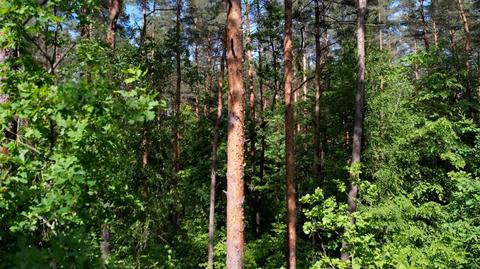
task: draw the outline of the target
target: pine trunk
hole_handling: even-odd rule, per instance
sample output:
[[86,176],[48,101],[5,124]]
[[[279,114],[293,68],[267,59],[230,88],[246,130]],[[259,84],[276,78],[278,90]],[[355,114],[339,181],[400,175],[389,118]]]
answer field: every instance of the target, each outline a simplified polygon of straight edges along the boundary
[[108,44],[113,48],[115,48],[116,42],[116,38],[115,38],[117,27],[117,21],[122,8],[122,0],[110,0],[109,3],[109,23],[107,31],[107,37],[106,39]]
[[287,212],[287,225],[288,247],[288,259],[287,264],[289,269],[296,269],[296,246],[297,242],[296,225],[297,220],[296,217],[296,189],[295,174],[294,151],[294,115],[292,87],[293,71],[293,49],[292,26],[292,0],[285,0],[284,3],[285,12],[284,47],[284,83],[285,105],[285,154],[286,168]]
[[180,108],[181,100],[181,83],[182,79],[181,66],[181,57],[180,22],[181,8],[182,4],[181,0],[176,0],[176,41],[177,43],[175,49],[176,73],[176,81],[175,104],[175,113],[176,127],[174,141],[174,166],[175,172],[180,172],[180,130],[181,112]]
[[315,0],[315,60],[316,58],[315,67],[315,100],[314,123],[314,174],[315,178],[319,177],[321,171],[320,162],[321,157],[320,144],[320,136],[321,104],[321,79],[322,57],[322,51],[320,39],[321,38],[320,19],[320,9],[319,0]]
[[[352,154],[350,178],[351,182],[349,187],[347,200],[348,206],[348,211],[350,215],[356,211],[357,205],[356,199],[357,199],[359,188],[357,184],[355,183],[356,179],[359,175],[355,173],[356,167],[361,161],[361,152],[363,129],[364,99],[365,62],[365,17],[367,9],[367,0],[357,0],[357,23],[356,27],[357,37],[357,78],[355,100],[355,105],[354,128],[353,133]],[[350,258],[349,251],[349,245],[344,241],[342,244],[341,260],[347,260]],[[355,223],[355,219],[351,218],[352,223]]]
[[244,182],[243,178],[244,174],[244,97],[243,80],[242,59],[243,55],[242,40],[242,25],[241,0],[230,0],[227,15],[227,51],[228,89],[228,119],[227,142],[227,236],[226,240],[227,256],[226,264],[228,269],[242,269],[244,266],[243,260],[244,252],[244,211],[243,207],[244,201]]
[[225,41],[223,40],[222,44],[223,48],[223,52],[220,61],[220,71],[218,80],[217,95],[217,116],[214,128],[214,133],[212,145],[211,175],[210,196],[209,219],[209,230],[208,253],[208,264],[207,268],[213,269],[214,255],[214,247],[215,225],[215,211],[216,189],[217,163],[217,152],[219,137],[219,132],[222,118],[223,102],[223,87],[226,52],[225,49]]

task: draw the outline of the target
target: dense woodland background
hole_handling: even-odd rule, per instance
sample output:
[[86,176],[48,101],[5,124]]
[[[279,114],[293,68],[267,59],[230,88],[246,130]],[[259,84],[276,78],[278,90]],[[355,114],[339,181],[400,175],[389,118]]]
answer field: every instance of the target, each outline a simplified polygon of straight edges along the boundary
[[[480,0],[370,0],[365,10],[366,0],[227,1],[169,0],[0,0],[0,268],[214,268],[225,268],[228,255],[230,268],[480,268]],[[244,232],[229,233],[228,240],[246,241],[244,247],[227,250],[227,224],[244,220]],[[236,194],[229,203],[243,204],[244,213],[227,218],[227,176],[230,192]],[[363,77],[360,30],[365,27],[365,81]],[[291,199],[287,211],[286,192]],[[289,29],[293,38],[289,44]]]

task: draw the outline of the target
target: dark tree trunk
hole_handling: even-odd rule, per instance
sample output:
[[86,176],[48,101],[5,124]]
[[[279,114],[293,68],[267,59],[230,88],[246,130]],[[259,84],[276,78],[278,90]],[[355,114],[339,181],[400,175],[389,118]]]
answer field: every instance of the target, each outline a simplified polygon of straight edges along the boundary
[[219,137],[219,132],[222,118],[223,102],[223,89],[225,62],[226,55],[225,42],[225,34],[222,41],[223,51],[220,61],[220,71],[218,80],[217,95],[217,116],[214,128],[214,132],[212,146],[211,175],[210,196],[209,219],[209,230],[208,253],[208,264],[207,268],[213,269],[214,255],[214,247],[215,225],[215,212],[216,188],[217,166],[217,152]]
[[422,34],[424,42],[425,49],[427,49],[428,50],[430,46],[429,44],[428,37],[428,26],[426,20],[424,8],[424,0],[420,0],[420,5],[419,9],[421,21],[422,22],[423,32]]
[[277,67],[277,53],[275,47],[274,41],[272,38],[271,42],[272,56],[272,61],[274,76],[274,92],[272,100],[272,105],[271,109],[274,110],[278,96],[278,90],[279,86],[278,86]]
[[320,141],[320,136],[321,104],[321,97],[322,93],[321,84],[322,54],[322,49],[320,39],[321,39],[320,18],[320,7],[319,0],[315,0],[315,60],[316,58],[315,67],[315,100],[314,123],[314,174],[315,178],[319,177],[321,171],[320,158],[321,160]]
[[176,73],[176,80],[175,105],[175,125],[176,127],[174,141],[174,166],[175,172],[179,172],[181,167],[180,162],[180,130],[181,112],[180,108],[181,100],[181,83],[182,79],[181,66],[181,52],[180,19],[182,3],[181,0],[176,0],[176,41],[177,43],[175,49]]
[[[260,121],[260,128],[264,131],[266,125],[264,115],[265,108],[264,85],[264,81],[262,73],[263,71],[263,52],[260,39],[258,41],[258,49],[259,73],[259,93],[260,111],[259,115]],[[260,182],[264,182],[265,164],[265,157],[266,143],[265,136],[263,133],[260,137],[259,162],[259,178]],[[257,201],[255,209],[255,232],[257,237],[261,235],[262,229],[261,230],[262,221],[262,197],[260,193],[257,193]],[[261,14],[260,6],[259,1],[256,1],[257,18],[260,18]]]
[[142,46],[144,42],[145,42],[147,30],[148,23],[147,16],[147,8],[148,0],[143,0],[142,6],[142,10],[143,22],[141,31],[140,36],[140,43]]
[[[361,151],[363,130],[364,98],[365,62],[365,17],[367,9],[367,0],[357,0],[357,23],[356,27],[357,37],[357,78],[355,100],[355,105],[354,128],[353,132],[352,155],[351,165],[353,169],[361,162]],[[357,199],[359,188],[355,182],[356,178],[360,175],[351,173],[356,169],[351,170],[350,178],[351,182],[349,187],[347,200],[348,206],[348,211],[350,215],[356,211],[357,205],[356,199]],[[347,260],[350,258],[349,251],[349,245],[344,241],[342,244],[341,260]],[[355,219],[351,218],[352,223],[355,223]]]

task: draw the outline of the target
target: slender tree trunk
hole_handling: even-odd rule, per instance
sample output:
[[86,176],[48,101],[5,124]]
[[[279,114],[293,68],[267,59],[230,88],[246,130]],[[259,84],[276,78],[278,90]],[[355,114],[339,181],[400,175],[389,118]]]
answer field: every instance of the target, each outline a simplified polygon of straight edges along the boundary
[[[305,32],[303,28],[301,28],[302,46],[302,82],[307,81],[307,76],[308,68],[307,61],[307,57],[305,37]],[[306,102],[307,98],[308,83],[304,83],[302,90],[303,93],[302,100]]]
[[[415,80],[417,80],[421,79],[421,77],[419,69],[417,64],[415,64],[414,67]],[[414,50],[416,51],[418,50],[417,46],[417,42],[414,38],[413,43],[414,41],[413,47],[414,45]]]
[[255,148],[255,141],[256,137],[255,130],[255,122],[256,118],[255,111],[255,98],[254,79],[254,75],[253,56],[251,43],[250,30],[250,18],[249,13],[250,9],[249,0],[245,0],[246,26],[246,33],[245,44],[247,48],[248,75],[249,97],[249,107],[250,129],[250,156],[251,160],[252,170],[255,174],[256,163],[255,156],[256,155]]
[[[252,48],[250,30],[250,7],[249,0],[245,0],[244,4],[245,8],[246,29],[245,44],[247,51],[247,63],[248,69],[247,73],[248,77],[249,99],[249,122],[250,144],[249,152],[251,164],[252,174],[252,179],[256,174],[257,170],[256,169],[257,164],[256,155],[256,100],[254,82],[254,69]],[[258,236],[260,231],[259,222],[259,205],[258,207],[259,200],[258,195],[258,191],[252,190],[252,201],[253,227],[253,231],[256,236]]]
[[[149,149],[148,130],[149,126],[146,122],[145,127],[145,128],[143,132],[142,145],[143,149],[142,160],[142,165],[144,169],[148,166],[149,160]],[[142,8],[143,10],[143,23],[140,35],[140,48],[143,46],[145,41],[147,29],[147,8],[148,0],[143,0]],[[144,193],[148,193],[147,191]]]
[[[195,83],[195,87],[194,85],[195,91],[195,111],[197,118],[200,118],[200,112],[201,108],[200,101],[200,88],[198,84],[199,83]],[[199,58],[198,56],[199,52],[198,48],[198,44],[195,44],[194,46],[194,50],[195,68],[197,75],[199,72]]]
[[177,43],[175,49],[176,73],[176,83],[175,106],[175,113],[176,127],[174,141],[174,166],[175,172],[180,172],[180,131],[181,111],[180,107],[181,101],[181,83],[182,79],[181,66],[181,39],[180,33],[181,29],[180,20],[182,1],[178,0],[176,2],[176,41]]
[[285,135],[286,139],[285,146],[286,176],[287,204],[287,224],[288,246],[288,260],[287,264],[289,269],[296,269],[296,246],[297,242],[296,225],[296,190],[295,173],[294,150],[294,112],[292,94],[293,64],[292,16],[292,0],[285,0],[284,3],[285,12],[284,47],[284,82],[285,104]]
[[420,0],[420,7],[419,11],[423,29],[423,34],[422,34],[424,42],[425,48],[426,49],[428,50],[430,46],[429,44],[428,37],[428,26],[426,20],[424,8],[424,0]]
[[[356,211],[357,205],[356,199],[357,199],[359,188],[355,181],[359,174],[354,174],[353,170],[358,169],[354,167],[361,163],[361,152],[363,129],[364,99],[365,62],[365,17],[367,10],[367,0],[357,0],[357,23],[356,27],[357,35],[357,78],[355,100],[355,111],[352,150],[352,156],[351,165],[352,167],[350,175],[351,181],[349,188],[347,200],[348,206],[348,211],[350,215]],[[348,260],[350,256],[349,253],[349,245],[344,241],[342,244],[341,260]],[[355,223],[355,219],[351,217],[352,223]]]
[[109,0],[109,23],[107,31],[107,35],[106,39],[108,44],[113,48],[115,48],[116,38],[115,38],[117,27],[117,21],[120,13],[122,9],[122,0]]
[[271,109],[274,110],[278,96],[278,90],[279,86],[278,85],[277,68],[277,53],[275,47],[274,41],[275,40],[271,39],[271,43],[272,55],[272,63],[274,75],[274,92],[272,100],[272,105]]
[[[217,150],[219,138],[219,131],[221,123],[222,118],[223,102],[223,87],[226,52],[225,47],[225,42],[226,41],[222,40],[223,52],[220,61],[220,71],[218,80],[217,95],[217,116],[214,128],[214,133],[212,145],[211,175],[210,197],[209,220],[209,230],[208,253],[208,268],[213,269],[214,255],[214,247],[215,225],[215,213],[216,187],[217,165]],[[223,38],[225,40],[225,34]]]
[[142,144],[143,149],[142,160],[142,164],[143,168],[146,168],[149,162],[149,151],[148,146],[149,148],[148,133],[148,125],[147,123],[143,133]]
[[315,67],[315,101],[314,124],[314,174],[315,178],[319,178],[321,168],[320,165],[320,136],[321,104],[321,79],[322,57],[322,51],[320,39],[321,39],[320,18],[320,9],[319,0],[315,0],[315,56],[316,60]]
[[143,22],[141,31],[140,36],[140,43],[142,46],[144,42],[145,42],[147,30],[148,22],[147,18],[147,14],[148,0],[143,0],[142,7]]
[[465,51],[469,53],[472,47],[472,36],[470,30],[468,19],[465,9],[463,0],[456,0],[457,6],[459,11],[466,37],[465,47]]
[[[265,131],[266,124],[264,116],[265,107],[264,84],[264,78],[262,74],[263,70],[263,52],[260,40],[258,40],[258,52],[259,72],[258,70],[259,78],[259,90],[260,112],[260,127],[262,131]],[[260,138],[259,166],[259,178],[260,182],[264,182],[265,159],[266,142],[264,132]],[[261,233],[261,228],[262,218],[261,214],[262,206],[262,198],[260,193],[258,193],[257,200],[255,218],[255,222],[256,228],[255,232],[258,237]],[[256,1],[257,18],[260,18],[261,14],[260,5],[260,1]]]
[[[115,49],[116,41],[115,37],[117,28],[117,21],[120,13],[122,9],[122,0],[109,0],[109,24],[108,26],[106,40],[112,49]],[[101,261],[105,264],[110,254],[110,234],[109,229],[107,224],[104,224],[102,228],[101,235],[101,245],[100,243]]]
[[110,233],[107,225],[105,224],[104,223],[101,234],[101,242],[100,246],[101,254],[101,259],[104,264],[105,264],[110,254]]
[[[213,51],[212,44],[211,33],[212,32],[208,31],[207,42],[207,71],[207,75],[205,91],[208,97],[209,96],[213,95],[213,77],[212,73],[213,67],[213,59],[212,61],[213,55]],[[209,105],[205,105],[205,113],[208,115],[210,112],[210,107]]]
[[438,47],[439,43],[439,39],[437,26],[435,16],[432,15],[431,17],[432,21],[432,28],[433,32],[434,42],[435,47]]
[[467,72],[467,76],[466,80],[467,84],[466,90],[467,88],[467,96],[471,98],[471,81],[470,83],[471,74],[470,55],[470,54],[472,47],[472,36],[470,30],[468,18],[465,9],[463,0],[455,0],[457,5],[457,6],[463,26],[466,37],[465,46],[465,67]]
[[243,178],[244,174],[244,98],[242,60],[243,55],[242,40],[242,23],[241,0],[230,0],[227,15],[227,55],[228,77],[228,120],[227,143],[227,240],[226,244],[227,252],[227,257],[226,264],[228,269],[242,269],[244,265],[243,261],[244,251],[244,211],[243,207],[244,201],[244,182]]

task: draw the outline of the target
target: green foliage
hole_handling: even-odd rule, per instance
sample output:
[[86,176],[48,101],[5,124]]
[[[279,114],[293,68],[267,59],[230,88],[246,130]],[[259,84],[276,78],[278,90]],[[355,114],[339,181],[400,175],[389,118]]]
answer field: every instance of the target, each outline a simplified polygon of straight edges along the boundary
[[[147,1],[147,33],[140,42],[140,10],[142,1],[126,1],[117,26],[115,50],[104,42],[109,1],[91,0],[60,1],[0,0],[0,53],[10,56],[0,59],[0,148],[0,178],[0,268],[207,268],[207,257],[212,141],[216,117],[216,81],[218,77],[225,15],[224,4],[205,1],[184,3],[181,12],[181,32],[178,38],[174,25],[175,13],[169,11],[172,1],[163,3]],[[440,34],[439,46],[412,51],[410,30],[418,40],[418,8],[414,1],[381,1],[391,15],[383,31],[392,47],[382,51],[374,45],[372,26],[368,26],[365,121],[361,163],[350,164],[356,69],[356,48],[353,25],[344,22],[354,18],[354,1],[327,1],[327,22],[322,22],[321,31],[328,29],[329,43],[321,52],[329,52],[321,73],[320,126],[314,124],[315,100],[314,79],[307,82],[307,95],[299,94],[295,104],[296,141],[295,149],[298,208],[298,268],[480,268],[480,138],[478,89],[476,47],[467,56],[460,44],[464,38],[458,30],[453,44]],[[245,207],[245,268],[285,268],[286,224],[285,189],[284,106],[282,102],[283,30],[283,8],[277,1],[252,1],[250,7],[252,42],[244,46],[254,51],[254,88],[257,92],[256,120],[246,116]],[[218,135],[216,203],[215,268],[225,268],[226,250],[226,156],[227,118],[224,107]],[[313,64],[313,2],[295,2],[294,20],[295,55],[307,54],[309,64]],[[437,15],[438,34],[462,27],[440,13],[453,14],[452,10],[434,10],[430,2],[426,7],[428,24]],[[181,53],[181,114],[178,121],[174,111],[177,48]],[[360,189],[356,211],[350,215],[346,207],[348,186],[353,181]],[[320,174],[314,171],[313,138],[316,130],[320,131],[321,157]],[[178,131],[181,146],[181,170],[176,172],[173,163],[174,137]],[[109,232],[110,253],[106,261],[100,260],[103,229]],[[304,81],[300,56],[296,57],[294,89]],[[341,261],[342,243],[347,243],[351,260]],[[377,24],[377,10],[370,7],[368,22]],[[255,130],[255,156],[250,154],[251,130]],[[411,15],[406,24],[396,27],[392,21]],[[453,1],[437,1],[442,8],[453,8]],[[477,20],[472,19],[472,34],[479,30]],[[314,74],[311,65],[306,71],[307,79]],[[466,1],[467,9],[474,10],[474,2]],[[229,87],[225,78],[223,92]]]

